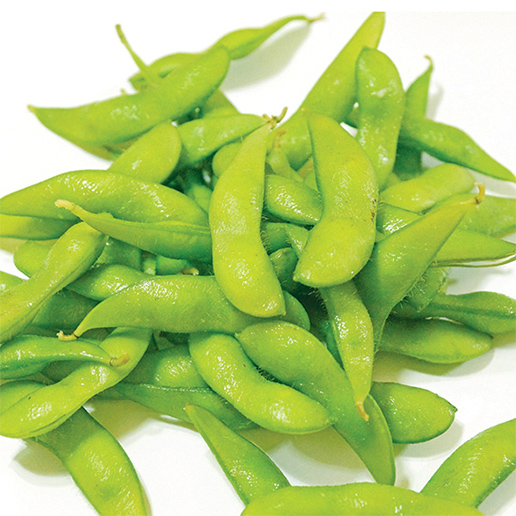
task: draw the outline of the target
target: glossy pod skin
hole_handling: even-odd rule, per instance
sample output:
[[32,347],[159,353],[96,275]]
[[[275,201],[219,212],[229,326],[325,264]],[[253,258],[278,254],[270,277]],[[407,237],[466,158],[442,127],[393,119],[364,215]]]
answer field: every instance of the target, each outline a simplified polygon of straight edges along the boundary
[[427,496],[450,500],[470,506],[476,507],[502,482],[516,469],[516,419],[512,419],[487,429],[473,437],[458,448],[447,458],[424,487],[421,492]]
[[50,240],[58,238],[74,223],[71,221],[63,221],[59,220],[34,217],[0,214],[0,237],[33,240]]
[[409,356],[433,363],[450,364],[464,362],[482,355],[492,348],[493,340],[491,336],[464,325],[441,319],[432,319],[410,320],[390,317],[386,322],[378,350]]
[[326,287],[342,283],[351,279],[362,269],[369,258],[374,244],[375,234],[376,206],[378,198],[377,184],[374,170],[370,161],[364,151],[352,136],[335,121],[325,116],[312,113],[306,113],[312,145],[317,185],[323,201],[323,212],[321,218],[311,231],[299,259],[294,276],[296,281],[312,287]]
[[[271,36],[279,30],[289,23],[296,21],[302,21],[310,23],[318,18],[308,18],[303,15],[295,15],[282,18],[263,27],[257,28],[249,28],[232,31],[224,35],[209,48],[223,46],[228,50],[230,59],[233,60],[240,59],[248,55],[255,50]],[[149,65],[150,70],[162,77],[164,77],[176,69],[193,61],[198,54],[188,53],[177,53],[160,58]],[[146,80],[141,72],[134,75],[129,79],[131,83],[136,90],[144,90],[148,85]]]
[[175,120],[202,104],[219,86],[225,77],[229,66],[229,56],[225,47],[218,47],[197,57],[191,62],[171,73],[154,87],[145,91],[121,96],[73,108],[40,108],[31,106],[30,109],[47,128],[66,139],[96,146],[109,145],[127,141],[144,133],[156,125],[167,120]]
[[[129,516],[147,516],[147,511],[143,490],[133,465],[124,450],[112,434],[96,421],[85,409],[81,408],[58,428],[30,439],[51,451],[64,465],[79,488],[100,516],[111,516],[115,514],[123,514]],[[41,383],[26,381],[18,381],[5,384],[1,387],[1,411],[3,412],[23,398],[45,387]]]
[[54,294],[73,281],[89,268],[100,255],[105,244],[107,237],[84,224],[79,224],[73,226],[55,243],[41,269],[28,280],[0,293],[0,317],[2,329],[0,342],[5,342],[23,331],[35,317],[39,309]]
[[243,502],[247,504],[251,501],[276,490],[291,485],[286,477],[266,454],[254,444],[232,430],[225,425],[207,410],[195,405],[186,405],[185,410],[213,453],[228,479]]
[[182,144],[178,128],[169,122],[164,122],[155,126],[141,136],[133,143],[108,167],[108,171],[131,176],[150,183],[163,183],[168,179],[178,162],[181,152]]
[[0,379],[4,380],[9,379],[22,378],[40,372],[50,362],[70,360],[81,362],[97,362],[110,365],[117,360],[99,347],[97,342],[83,339],[68,343],[63,342],[55,337],[49,337],[33,335],[22,335],[7,342],[0,349]]
[[[258,319],[240,311],[227,300],[214,277],[175,275],[158,277],[136,283],[100,303],[88,315],[75,330],[72,337],[78,337],[90,328],[96,328],[126,326],[169,331],[173,333],[218,332],[233,333],[241,330]],[[300,303],[290,295],[285,294],[287,312],[284,318],[306,328],[309,327],[308,315]]]
[[344,438],[359,456],[378,483],[394,484],[395,470],[391,436],[385,418],[371,395],[365,400],[364,408],[369,417],[368,422],[363,419],[356,408],[350,383],[346,375],[327,349],[314,335],[291,323],[277,322],[266,322],[259,324],[251,325],[236,335],[246,353],[256,365],[271,374],[280,381],[293,386],[321,403],[336,420],[333,426]]
[[463,324],[478,331],[493,335],[508,333],[514,331],[516,319],[516,300],[497,292],[480,291],[457,295],[438,293],[424,309],[416,311],[406,307],[403,311],[397,311],[400,316],[417,319],[424,318],[446,318]]
[[444,433],[453,423],[457,408],[443,398],[428,390],[392,382],[372,382],[371,395],[379,405],[387,421],[394,443],[405,444],[423,442],[430,440]]
[[311,154],[310,140],[306,123],[302,110],[318,113],[329,117],[340,123],[344,121],[345,117],[352,108],[356,98],[355,67],[359,54],[364,47],[375,48],[379,43],[385,23],[385,12],[373,12],[364,22],[319,78],[302,102],[298,110],[286,121],[277,128],[276,132],[283,132],[279,138],[281,146],[293,168],[297,170],[304,164]]
[[293,486],[277,490],[250,503],[242,513],[242,516],[261,516],[265,514],[272,516],[335,516],[345,514],[351,516],[417,516],[482,516],[481,512],[475,509],[452,501],[429,497],[404,488],[370,483],[353,483],[337,486]]
[[[148,275],[141,271],[125,265],[114,263],[101,263],[95,264],[77,279],[67,285],[66,289],[72,291],[94,300],[99,301],[103,300],[129,285],[146,278]],[[18,270],[29,277],[36,273],[39,269],[41,264],[46,258],[50,250],[49,247],[38,242],[28,241],[18,247],[14,254],[14,263]]]
[[365,47],[361,52],[356,65],[357,97],[359,108],[359,113],[356,139],[364,149],[374,167],[377,179],[378,189],[382,189],[391,173],[395,162],[398,139],[404,111],[405,95],[401,79],[395,65],[388,56],[378,50]]
[[332,424],[332,419],[327,410],[316,401],[302,393],[286,385],[268,380],[259,373],[242,349],[238,341],[230,335],[216,334],[193,334],[189,340],[189,350],[197,369],[203,378],[212,389],[227,400],[239,411],[251,420],[263,427],[276,432],[292,434],[302,434],[320,431]]
[[280,284],[271,262],[263,245],[260,231],[264,193],[266,145],[271,126],[267,124],[247,137],[233,160],[218,180],[211,198],[209,213],[209,220],[212,242],[212,256],[214,273],[222,291],[233,305],[242,311],[256,317],[269,317],[285,314],[285,302]]
[[159,184],[146,182],[136,178],[101,170],[88,170],[64,173],[7,195],[0,200],[0,213],[76,221],[79,219],[69,211],[56,207],[55,202],[61,198],[77,204],[90,212],[109,212],[115,217],[126,220],[150,222],[164,220],[169,218],[195,224],[207,224],[207,215],[197,204],[180,192]]
[[212,242],[210,230],[207,226],[189,223],[170,219],[154,222],[127,221],[115,218],[109,213],[100,213],[96,214],[85,210],[80,206],[63,199],[56,200],[56,206],[63,208],[73,213],[90,226],[111,237],[149,252],[174,259],[189,259],[210,262],[212,257]]
[[364,303],[370,314],[374,329],[376,346],[378,346],[386,319],[395,305],[402,300],[430,265],[440,249],[459,224],[464,214],[476,206],[474,199],[461,203],[456,203],[434,210],[412,223],[380,240],[375,246],[370,259],[356,278],[356,285]]
[[26,438],[36,436],[54,429],[65,421],[85,403],[96,394],[114,385],[123,379],[136,365],[147,348],[151,334],[150,330],[135,330],[124,328],[117,328],[105,339],[100,344],[100,348],[117,359],[117,366],[98,364],[94,365],[86,363],[80,365],[59,382],[45,387],[32,395],[23,398],[1,414],[0,434],[9,437]]

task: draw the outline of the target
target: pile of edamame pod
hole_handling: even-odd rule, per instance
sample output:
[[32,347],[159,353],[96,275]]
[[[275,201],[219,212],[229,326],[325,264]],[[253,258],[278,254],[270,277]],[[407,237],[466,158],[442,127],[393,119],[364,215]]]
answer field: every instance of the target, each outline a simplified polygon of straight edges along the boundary
[[[134,92],[74,108],[29,107],[42,125],[87,152],[107,160],[106,169],[68,171],[0,198],[0,236],[22,240],[13,256],[15,266],[27,279],[0,272],[0,435],[39,443],[57,456],[96,511],[105,516],[152,514],[137,472],[118,440],[89,413],[96,402],[130,401],[194,427],[203,438],[244,505],[242,515],[479,515],[478,505],[516,469],[516,414],[509,404],[506,422],[487,428],[452,452],[419,492],[396,485],[395,446],[431,441],[451,428],[457,407],[428,389],[374,379],[373,364],[379,351],[439,364],[455,364],[475,359],[492,349],[494,337],[515,331],[516,300],[495,292],[446,293],[451,269],[458,267],[492,267],[516,260],[516,244],[504,239],[516,228],[516,198],[491,195],[470,171],[501,181],[516,182],[515,176],[460,129],[426,117],[433,63],[406,89],[392,60],[379,49],[386,14],[376,11],[366,19],[313,86],[295,113],[242,114],[221,89],[232,60],[243,59],[290,22],[312,23],[318,19],[294,15],[262,27],[229,32],[202,53],[173,53],[146,65],[131,48],[119,26],[117,32],[140,70],[129,79]],[[370,481],[326,486],[294,486],[252,437],[258,430],[298,436],[331,428],[347,443],[370,474]],[[434,157],[440,163],[427,168],[423,155]]]

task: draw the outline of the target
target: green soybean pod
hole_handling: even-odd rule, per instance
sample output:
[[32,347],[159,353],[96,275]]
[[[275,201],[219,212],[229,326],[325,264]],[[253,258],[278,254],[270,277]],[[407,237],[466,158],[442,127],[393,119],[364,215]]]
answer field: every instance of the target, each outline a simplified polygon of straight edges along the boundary
[[393,442],[403,444],[424,442],[432,439],[444,433],[453,423],[456,409],[453,405],[443,398],[429,390],[392,382],[372,382],[371,394],[384,414],[391,432]]
[[[124,326],[155,329],[174,333],[213,332],[233,333],[241,330],[250,324],[261,320],[237,309],[224,295],[214,276],[173,275],[152,278],[135,283],[100,303],[89,313],[74,331],[71,338],[78,337],[89,329]],[[285,292],[286,314],[283,318],[307,328],[311,325],[305,309],[297,299]]]
[[50,240],[58,238],[68,229],[73,225],[73,221],[65,221],[45,218],[0,214],[0,237],[33,240]]
[[85,223],[106,235],[148,252],[174,259],[189,259],[210,262],[212,257],[212,242],[210,230],[207,226],[183,222],[176,220],[165,220],[154,222],[127,221],[113,217],[110,213],[92,213],[77,205],[64,199],[56,200],[56,206],[64,208],[80,218]]
[[225,47],[217,47],[197,57],[190,63],[170,74],[157,85],[149,90],[117,97],[72,108],[41,108],[30,106],[30,109],[47,128],[66,139],[96,146],[108,145],[127,141],[144,133],[156,125],[167,120],[174,120],[188,113],[203,103],[221,84],[227,73],[229,65],[229,56]]
[[[262,27],[240,29],[227,33],[216,41],[210,48],[222,46],[228,50],[230,59],[235,60],[245,57],[255,50],[274,34],[286,25],[295,21],[300,21],[311,23],[320,18],[310,18],[303,15],[294,15],[279,19]],[[167,75],[176,69],[189,63],[195,58],[197,54],[187,53],[175,53],[161,58],[150,64],[149,67],[152,71],[163,77]],[[141,72],[132,76],[129,80],[135,89],[140,90],[145,89],[147,82],[143,74]]]
[[36,436],[54,429],[64,422],[84,404],[96,394],[114,385],[120,381],[134,368],[147,348],[151,337],[151,331],[146,329],[140,330],[135,330],[124,328],[117,328],[100,343],[101,348],[109,354],[117,358],[117,367],[101,364],[82,363],[68,375],[57,383],[46,386],[35,393],[22,399],[1,414],[0,429],[0,434],[9,437],[16,437],[23,438]]
[[494,344],[491,336],[466,326],[442,319],[430,319],[412,320],[389,317],[386,322],[378,350],[409,356],[432,363],[449,364],[464,362],[482,355],[490,350]]
[[296,281],[312,287],[326,287],[346,282],[355,276],[364,266],[372,252],[376,233],[376,207],[378,196],[377,184],[374,169],[369,159],[357,141],[341,126],[335,121],[326,116],[307,112],[307,120],[312,143],[317,185],[323,201],[323,210],[321,218],[310,232],[307,242],[301,254],[294,276]]
[[363,301],[370,314],[374,329],[376,346],[378,346],[386,319],[394,307],[401,301],[431,264],[440,249],[456,228],[465,214],[476,206],[476,201],[471,199],[462,203],[456,203],[433,210],[417,220],[377,242],[370,259],[355,280],[356,285]]
[[[147,516],[147,509],[142,487],[134,467],[123,448],[110,432],[97,422],[85,409],[81,408],[75,414],[56,429],[30,439],[51,451],[64,465],[79,488],[100,516],[112,516],[117,513],[129,516]],[[17,381],[2,385],[1,389],[1,411],[3,412],[20,400],[45,387],[37,382]]]
[[127,220],[139,221],[143,220],[147,222],[173,219],[195,224],[207,224],[207,215],[198,205],[181,192],[157,183],[151,183],[121,174],[100,170],[82,170],[63,173],[7,195],[0,200],[0,212],[13,215],[23,215],[65,220],[77,222],[79,219],[69,211],[58,208],[54,203],[60,199],[65,199],[93,212],[109,212],[115,217]]
[[214,455],[226,476],[243,502],[247,504],[251,501],[276,490],[290,485],[289,481],[267,454],[254,444],[229,428],[208,410],[196,405],[186,405],[185,410]]
[[199,372],[208,385],[221,396],[228,400],[237,410],[260,426],[276,432],[291,434],[305,434],[319,431],[331,425],[333,419],[325,408],[315,400],[284,384],[268,380],[260,374],[249,358],[247,357],[238,341],[232,335],[214,334],[192,334],[189,340],[190,353]]
[[96,342],[83,339],[67,343],[61,341],[55,337],[49,337],[33,335],[21,335],[7,342],[0,348],[0,380],[20,378],[34,374],[43,370],[48,363],[58,361],[98,362],[107,365],[116,365],[118,357],[114,357],[105,352]]
[[163,183],[169,177],[179,161],[182,145],[180,135],[176,126],[167,121],[157,125],[142,135],[133,143],[108,167],[108,171],[131,176],[153,183]]
[[461,323],[474,329],[492,335],[508,333],[515,331],[516,317],[516,300],[508,296],[499,293],[486,291],[478,291],[462,294],[450,294],[438,293],[426,307],[418,312],[410,311],[406,316],[416,318],[444,318]]
[[221,289],[229,300],[235,307],[244,312],[257,317],[269,317],[285,313],[285,302],[279,281],[261,239],[261,221],[263,205],[265,173],[264,172],[267,140],[272,124],[268,124],[248,135],[234,159],[218,180],[211,198],[209,214],[209,221],[211,232],[213,270]]
[[28,326],[44,303],[54,294],[78,277],[90,267],[100,255],[105,244],[107,237],[84,224],[76,224],[69,229],[53,246],[40,270],[28,280],[0,293],[0,322],[2,329],[0,343],[9,340],[21,332]]
[[356,138],[373,164],[379,190],[383,189],[385,184],[393,169],[396,156],[397,143],[404,112],[405,94],[400,76],[397,69],[391,59],[385,54],[378,50],[365,47],[360,54],[356,66],[357,98],[359,109],[359,113]]
[[350,484],[331,486],[294,486],[282,488],[251,502],[242,513],[241,516],[310,516],[338,516],[344,514],[350,516],[398,516],[482,516],[481,512],[475,509],[452,501],[429,497],[413,491],[399,487],[369,483],[350,483]]
[[264,322],[252,325],[235,335],[246,353],[256,365],[271,374],[280,381],[296,388],[320,402],[336,420],[333,425],[361,459],[377,482],[393,485],[395,478],[395,468],[391,435],[385,417],[372,397],[368,396],[364,404],[364,408],[369,417],[367,421],[361,416],[356,408],[350,383],[344,371],[324,345],[311,333],[291,323],[277,322]]
[[381,200],[387,204],[415,212],[425,211],[446,198],[456,194],[469,192],[475,186],[475,179],[469,171],[455,164],[447,163],[428,169],[418,177],[400,182],[384,190],[381,194]]
[[502,482],[516,469],[516,419],[512,419],[484,430],[457,448],[442,464],[423,488],[421,493],[441,499],[451,500],[469,506],[476,507]]
[[298,170],[311,155],[310,137],[302,111],[304,110],[325,115],[339,122],[343,122],[347,114],[351,110],[356,99],[355,67],[360,51],[365,47],[375,48],[379,43],[385,24],[385,12],[372,12],[322,74],[302,102],[298,110],[286,121],[278,127],[277,131],[284,133],[280,137],[281,146],[294,169]]

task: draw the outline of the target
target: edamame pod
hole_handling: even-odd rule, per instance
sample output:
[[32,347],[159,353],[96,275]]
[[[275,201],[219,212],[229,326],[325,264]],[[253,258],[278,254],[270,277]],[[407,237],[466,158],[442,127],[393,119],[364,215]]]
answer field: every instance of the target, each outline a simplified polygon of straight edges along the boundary
[[184,259],[199,260],[205,262],[211,262],[212,252],[212,242],[210,230],[207,226],[182,222],[177,220],[165,220],[154,222],[127,221],[113,217],[110,213],[97,213],[88,212],[80,206],[63,199],[56,200],[56,206],[69,210],[90,226],[111,237],[146,251],[174,259]]
[[100,255],[105,244],[107,237],[84,224],[75,224],[54,244],[40,270],[28,280],[0,293],[0,316],[2,332],[0,342],[10,340],[28,326],[44,303],[54,294],[76,279],[92,265]]
[[467,441],[454,451],[443,463],[424,487],[421,492],[427,496],[450,500],[470,506],[476,507],[502,482],[516,469],[516,418],[486,429]]
[[[97,305],[73,332],[73,337],[78,337],[89,329],[96,328],[126,326],[168,331],[173,333],[216,332],[234,333],[257,321],[255,317],[245,314],[232,305],[223,294],[214,276],[199,276],[175,275],[158,277],[141,281],[128,287]],[[284,318],[306,328],[310,325],[307,313],[300,303],[292,296],[285,293],[286,311]]]
[[30,106],[30,109],[47,128],[66,139],[96,146],[115,144],[129,140],[142,134],[161,122],[178,119],[203,103],[221,84],[227,73],[229,65],[229,56],[226,49],[220,46],[198,56],[190,63],[176,70],[163,79],[159,84],[149,90],[132,94],[127,94],[102,101],[73,108],[41,108]]
[[58,238],[68,229],[73,225],[73,221],[66,221],[36,217],[0,214],[0,237],[33,240],[50,240]]
[[110,355],[117,357],[118,364],[116,367],[101,365],[81,364],[62,380],[57,383],[47,386],[33,394],[22,399],[1,414],[0,429],[0,434],[9,437],[25,438],[40,435],[56,428],[65,421],[93,396],[114,385],[123,379],[136,365],[147,348],[151,334],[150,330],[135,330],[124,328],[117,328],[100,344],[101,348]]
[[210,387],[221,396],[228,400],[235,408],[251,420],[263,427],[276,432],[292,434],[302,434],[320,431],[332,424],[333,419],[325,408],[313,399],[286,385],[268,380],[260,374],[235,338],[229,335],[217,334],[192,334],[189,340],[190,353],[198,371]]
[[326,287],[346,282],[355,276],[364,266],[371,254],[375,238],[376,207],[378,195],[375,173],[368,157],[355,139],[341,126],[333,120],[325,116],[307,112],[307,118],[312,145],[317,183],[323,202],[323,212],[320,220],[311,230],[306,244],[301,254],[294,276],[296,281],[312,287]]
[[356,65],[357,99],[359,106],[359,114],[356,138],[373,164],[379,189],[383,189],[386,182],[392,171],[395,162],[398,139],[404,111],[405,95],[401,79],[395,65],[387,55],[378,50],[365,47],[360,54]]
[[412,516],[482,516],[481,512],[475,509],[452,501],[429,497],[407,489],[385,485],[369,483],[353,483],[337,486],[294,486],[283,488],[257,499],[249,504],[240,516],[261,516],[265,514],[269,516],[336,516],[344,514],[350,516]]
[[[129,516],[146,516],[147,512],[143,490],[133,465],[118,441],[84,409],[80,408],[76,413],[56,429],[30,439],[49,450],[62,462],[79,488],[100,516],[111,516],[115,514],[123,514]],[[45,387],[37,382],[17,381],[2,385],[1,389],[1,411],[4,411],[25,397]]]
[[202,436],[215,456],[224,473],[235,489],[242,501],[247,504],[251,501],[276,490],[290,485],[289,481],[269,457],[254,444],[230,429],[207,410],[199,406],[193,405],[187,405],[185,409],[196,428]]
[[407,320],[394,317],[389,317],[386,322],[378,350],[405,355],[433,363],[450,364],[464,362],[482,355],[491,349],[493,344],[491,336],[463,325],[440,319]]
[[265,322],[251,325],[236,335],[246,353],[255,364],[271,374],[280,381],[293,386],[321,403],[337,421],[332,425],[346,440],[362,460],[377,482],[393,485],[395,477],[395,468],[392,445],[392,439],[384,416],[372,397],[368,396],[364,404],[364,408],[369,417],[368,421],[364,420],[356,409],[351,386],[345,373],[322,343],[311,333],[290,323],[278,322]]
[[270,317],[285,313],[285,302],[279,281],[262,242],[260,230],[263,205],[267,138],[272,124],[267,124],[247,137],[233,160],[218,180],[213,192],[210,203],[209,218],[212,242],[212,256],[214,273],[221,289],[232,304],[241,311],[257,317]]
[[206,225],[208,220],[205,212],[195,203],[185,195],[178,191],[159,184],[146,182],[138,179],[106,171],[92,170],[85,170],[63,173],[7,195],[0,200],[0,212],[13,215],[22,215],[75,221],[79,219],[69,211],[58,208],[54,203],[59,199],[65,199],[93,212],[109,212],[115,217],[130,221],[142,221],[151,222],[172,219],[194,224]]

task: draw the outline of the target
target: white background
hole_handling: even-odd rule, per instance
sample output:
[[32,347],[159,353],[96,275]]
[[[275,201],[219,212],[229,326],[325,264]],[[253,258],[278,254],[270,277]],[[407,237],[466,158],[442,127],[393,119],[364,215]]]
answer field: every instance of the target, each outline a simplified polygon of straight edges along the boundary
[[[243,2],[104,1],[68,2],[53,0],[42,2],[19,2],[0,9],[0,40],[2,76],[0,83],[0,196],[67,170],[106,167],[106,163],[87,154],[44,129],[25,105],[68,107],[112,96],[129,86],[126,80],[136,69],[117,38],[114,27],[119,22],[135,49],[147,63],[170,52],[203,50],[227,31],[249,26],[261,26],[283,16],[298,13],[315,16],[325,11],[326,18],[308,28],[297,22],[283,29],[273,40],[248,58],[233,63],[223,89],[241,111],[276,114],[286,105],[292,114],[319,76],[371,11],[386,7],[362,2],[362,12],[345,11],[339,2],[263,1],[247,4]],[[399,2],[392,3],[398,10],[388,11],[384,34],[379,47],[397,64],[405,86],[426,69],[425,54],[433,57],[434,67],[429,114],[437,120],[463,128],[502,164],[516,172],[515,136],[516,12],[449,12],[461,3],[431,2],[431,7],[441,12],[404,12]],[[243,506],[199,435],[187,425],[178,424],[128,403],[98,405],[94,415],[121,441],[139,473],[154,515],[239,515]],[[428,443],[397,448],[398,485],[419,491],[448,454],[466,440],[490,426],[516,417],[516,340],[514,335],[497,339],[495,349],[480,358],[456,367],[426,366],[419,362],[384,356],[379,358],[375,377],[428,388],[446,398],[459,409],[449,432]],[[4,516],[89,515],[96,514],[54,457],[35,445],[0,437],[0,510]],[[269,432],[252,433],[253,437],[274,459],[293,484],[331,484],[372,480],[346,444],[331,430],[312,436],[286,437]],[[516,268],[513,264],[490,269],[464,269],[455,271],[450,293],[490,289],[516,297]],[[516,514],[516,479],[514,474],[479,507],[487,515],[507,516]],[[485,180],[490,193],[516,196],[515,184]],[[14,271],[8,251],[1,251],[1,270]],[[2,249],[14,246],[14,242],[2,242]]]

